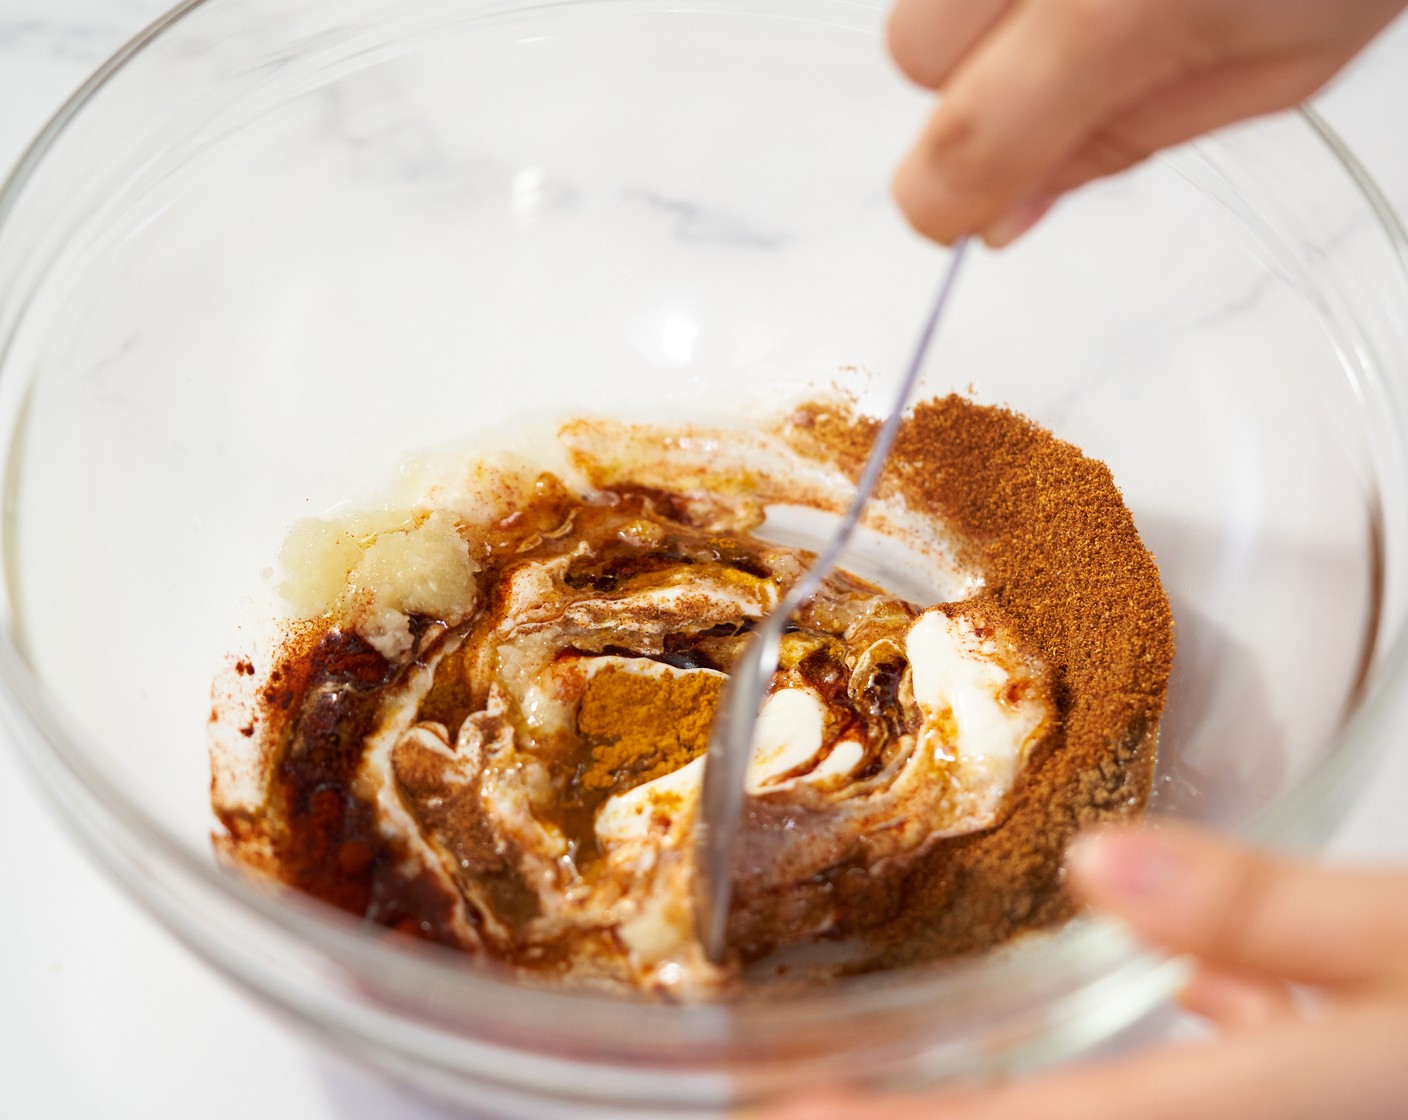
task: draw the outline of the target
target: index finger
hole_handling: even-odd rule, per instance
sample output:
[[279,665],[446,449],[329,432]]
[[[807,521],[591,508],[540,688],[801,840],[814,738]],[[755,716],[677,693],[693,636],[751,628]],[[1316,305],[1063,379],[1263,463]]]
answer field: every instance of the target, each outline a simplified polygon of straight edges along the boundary
[[985,230],[1042,189],[1107,120],[1168,80],[1180,67],[1181,40],[1163,10],[1179,5],[1046,0],[1013,7],[965,58],[945,84],[943,97],[895,176],[894,189],[902,210],[915,228],[933,239],[948,243],[965,234]]
[[1349,985],[1383,978],[1408,976],[1408,874],[1335,870],[1252,850],[1186,826],[1166,824],[1156,827],[1102,829],[1075,839],[1067,854],[1067,866],[1074,887],[1087,901],[1126,922],[1137,936],[1150,943],[1227,967],[1310,984]]
[[1402,1060],[1401,1039],[1408,1036],[1408,1009],[1391,1003],[1367,1003],[1344,1008],[1321,1020],[1289,1020],[1263,1030],[1205,1042],[1168,1046],[1131,1057],[989,1088],[885,1097],[850,1094],[795,1102],[757,1116],[756,1120],[1033,1120],[1129,1120],[1189,1120],[1324,1120],[1325,1116],[1392,1116],[1408,1090],[1408,1073]]

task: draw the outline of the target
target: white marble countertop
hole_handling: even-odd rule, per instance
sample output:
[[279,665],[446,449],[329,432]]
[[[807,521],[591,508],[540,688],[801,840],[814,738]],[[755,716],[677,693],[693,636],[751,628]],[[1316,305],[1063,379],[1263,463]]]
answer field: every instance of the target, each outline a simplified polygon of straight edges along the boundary
[[[0,1116],[13,1118],[202,1116],[208,1120],[264,1115],[367,1120],[445,1115],[308,1044],[201,964],[134,905],[74,846],[7,751],[0,749],[0,889],[5,919],[0,924]],[[11,165],[36,131],[93,68],[167,6],[166,0],[0,0],[0,168]],[[1317,102],[1322,112],[1360,157],[1400,214],[1408,214],[1408,144],[1402,124],[1408,105],[1408,20],[1401,20]],[[1333,843],[1334,854],[1357,859],[1408,859],[1408,831],[1397,792],[1408,787],[1407,743],[1390,754]]]

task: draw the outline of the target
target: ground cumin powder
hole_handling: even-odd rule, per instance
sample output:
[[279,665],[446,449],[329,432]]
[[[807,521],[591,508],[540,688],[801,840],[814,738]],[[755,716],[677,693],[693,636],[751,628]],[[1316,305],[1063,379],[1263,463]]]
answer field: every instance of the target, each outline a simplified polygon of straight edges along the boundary
[[577,729],[590,748],[590,764],[580,782],[587,789],[620,792],[672,772],[692,761],[707,749],[711,726],[722,688],[723,676],[703,673],[676,674],[662,668],[648,675],[608,665],[594,672],[588,681],[578,709]]
[[[906,878],[884,882],[873,876],[839,875],[835,888],[853,898],[854,928],[881,930],[888,949],[872,966],[889,966],[996,945],[1016,932],[1068,917],[1073,906],[1061,888],[1062,852],[1077,828],[1141,813],[1151,786],[1156,733],[1173,657],[1173,622],[1154,559],[1144,547],[1107,467],[1007,409],[983,406],[955,395],[918,405],[900,431],[881,490],[941,519],[986,580],[981,597],[1007,614],[1052,669],[1058,727],[1043,752],[1018,780],[1011,816],[996,829],[943,843]],[[817,404],[795,413],[789,424],[798,448],[854,473],[869,447],[876,425],[841,406]]]

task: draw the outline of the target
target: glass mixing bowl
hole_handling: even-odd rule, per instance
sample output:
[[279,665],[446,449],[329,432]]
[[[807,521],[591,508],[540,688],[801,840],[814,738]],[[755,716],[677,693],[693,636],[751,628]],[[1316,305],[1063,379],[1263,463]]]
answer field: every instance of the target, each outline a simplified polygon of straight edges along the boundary
[[[427,1092],[496,1115],[543,1118],[704,1113],[837,1077],[894,1085],[1014,1068],[1084,1047],[1141,1014],[1168,992],[1180,967],[1142,952],[1107,924],[1085,921],[931,973],[861,978],[739,1006],[677,1006],[515,987],[463,960],[388,939],[313,903],[273,895],[220,869],[211,855],[206,736],[212,678],[281,610],[268,570],[292,521],[376,493],[410,451],[488,439],[545,412],[737,421],[826,385],[884,386],[897,374],[945,258],[905,229],[887,198],[887,177],[928,105],[892,72],[881,46],[882,5],[831,0],[208,0],[181,6],[98,73],[41,136],[0,194],[0,416],[5,450],[0,688],[14,741],[60,814],[119,880],[211,964],[324,1037]],[[1152,809],[1286,846],[1314,846],[1343,809],[1403,687],[1408,464],[1403,239],[1355,163],[1314,117],[1291,114],[1227,132],[1073,197],[1017,248],[972,258],[925,374],[929,395],[971,386],[980,400],[1009,403],[1109,463],[1159,564],[1177,615],[1178,655]]]

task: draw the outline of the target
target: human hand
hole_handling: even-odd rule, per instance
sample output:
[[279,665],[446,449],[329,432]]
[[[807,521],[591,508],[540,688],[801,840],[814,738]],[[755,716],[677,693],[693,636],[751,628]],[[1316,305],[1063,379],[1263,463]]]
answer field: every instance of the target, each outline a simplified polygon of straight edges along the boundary
[[889,47],[900,68],[915,82],[944,94],[918,140],[895,174],[894,190],[901,209],[917,231],[946,244],[967,233],[980,233],[993,246],[1007,244],[1036,222],[1061,194],[1092,179],[1124,170],[1155,152],[1230,122],[1299,104],[1323,85],[1407,5],[1408,0],[896,0],[889,24]]
[[[1220,1038],[1174,1045],[1021,1081],[986,1087],[893,1097],[840,1093],[791,1102],[757,1120],[1124,1120],[1311,1120],[1403,1117],[1408,1106],[1408,874],[1335,871],[1249,851],[1186,826],[1108,828],[1076,839],[1066,860],[1073,887],[1093,906],[1124,921],[1141,941],[1195,958],[1197,970],[1181,996],[1185,1006],[1220,1027]],[[1293,999],[1290,983],[1313,987],[1314,1000]]]

